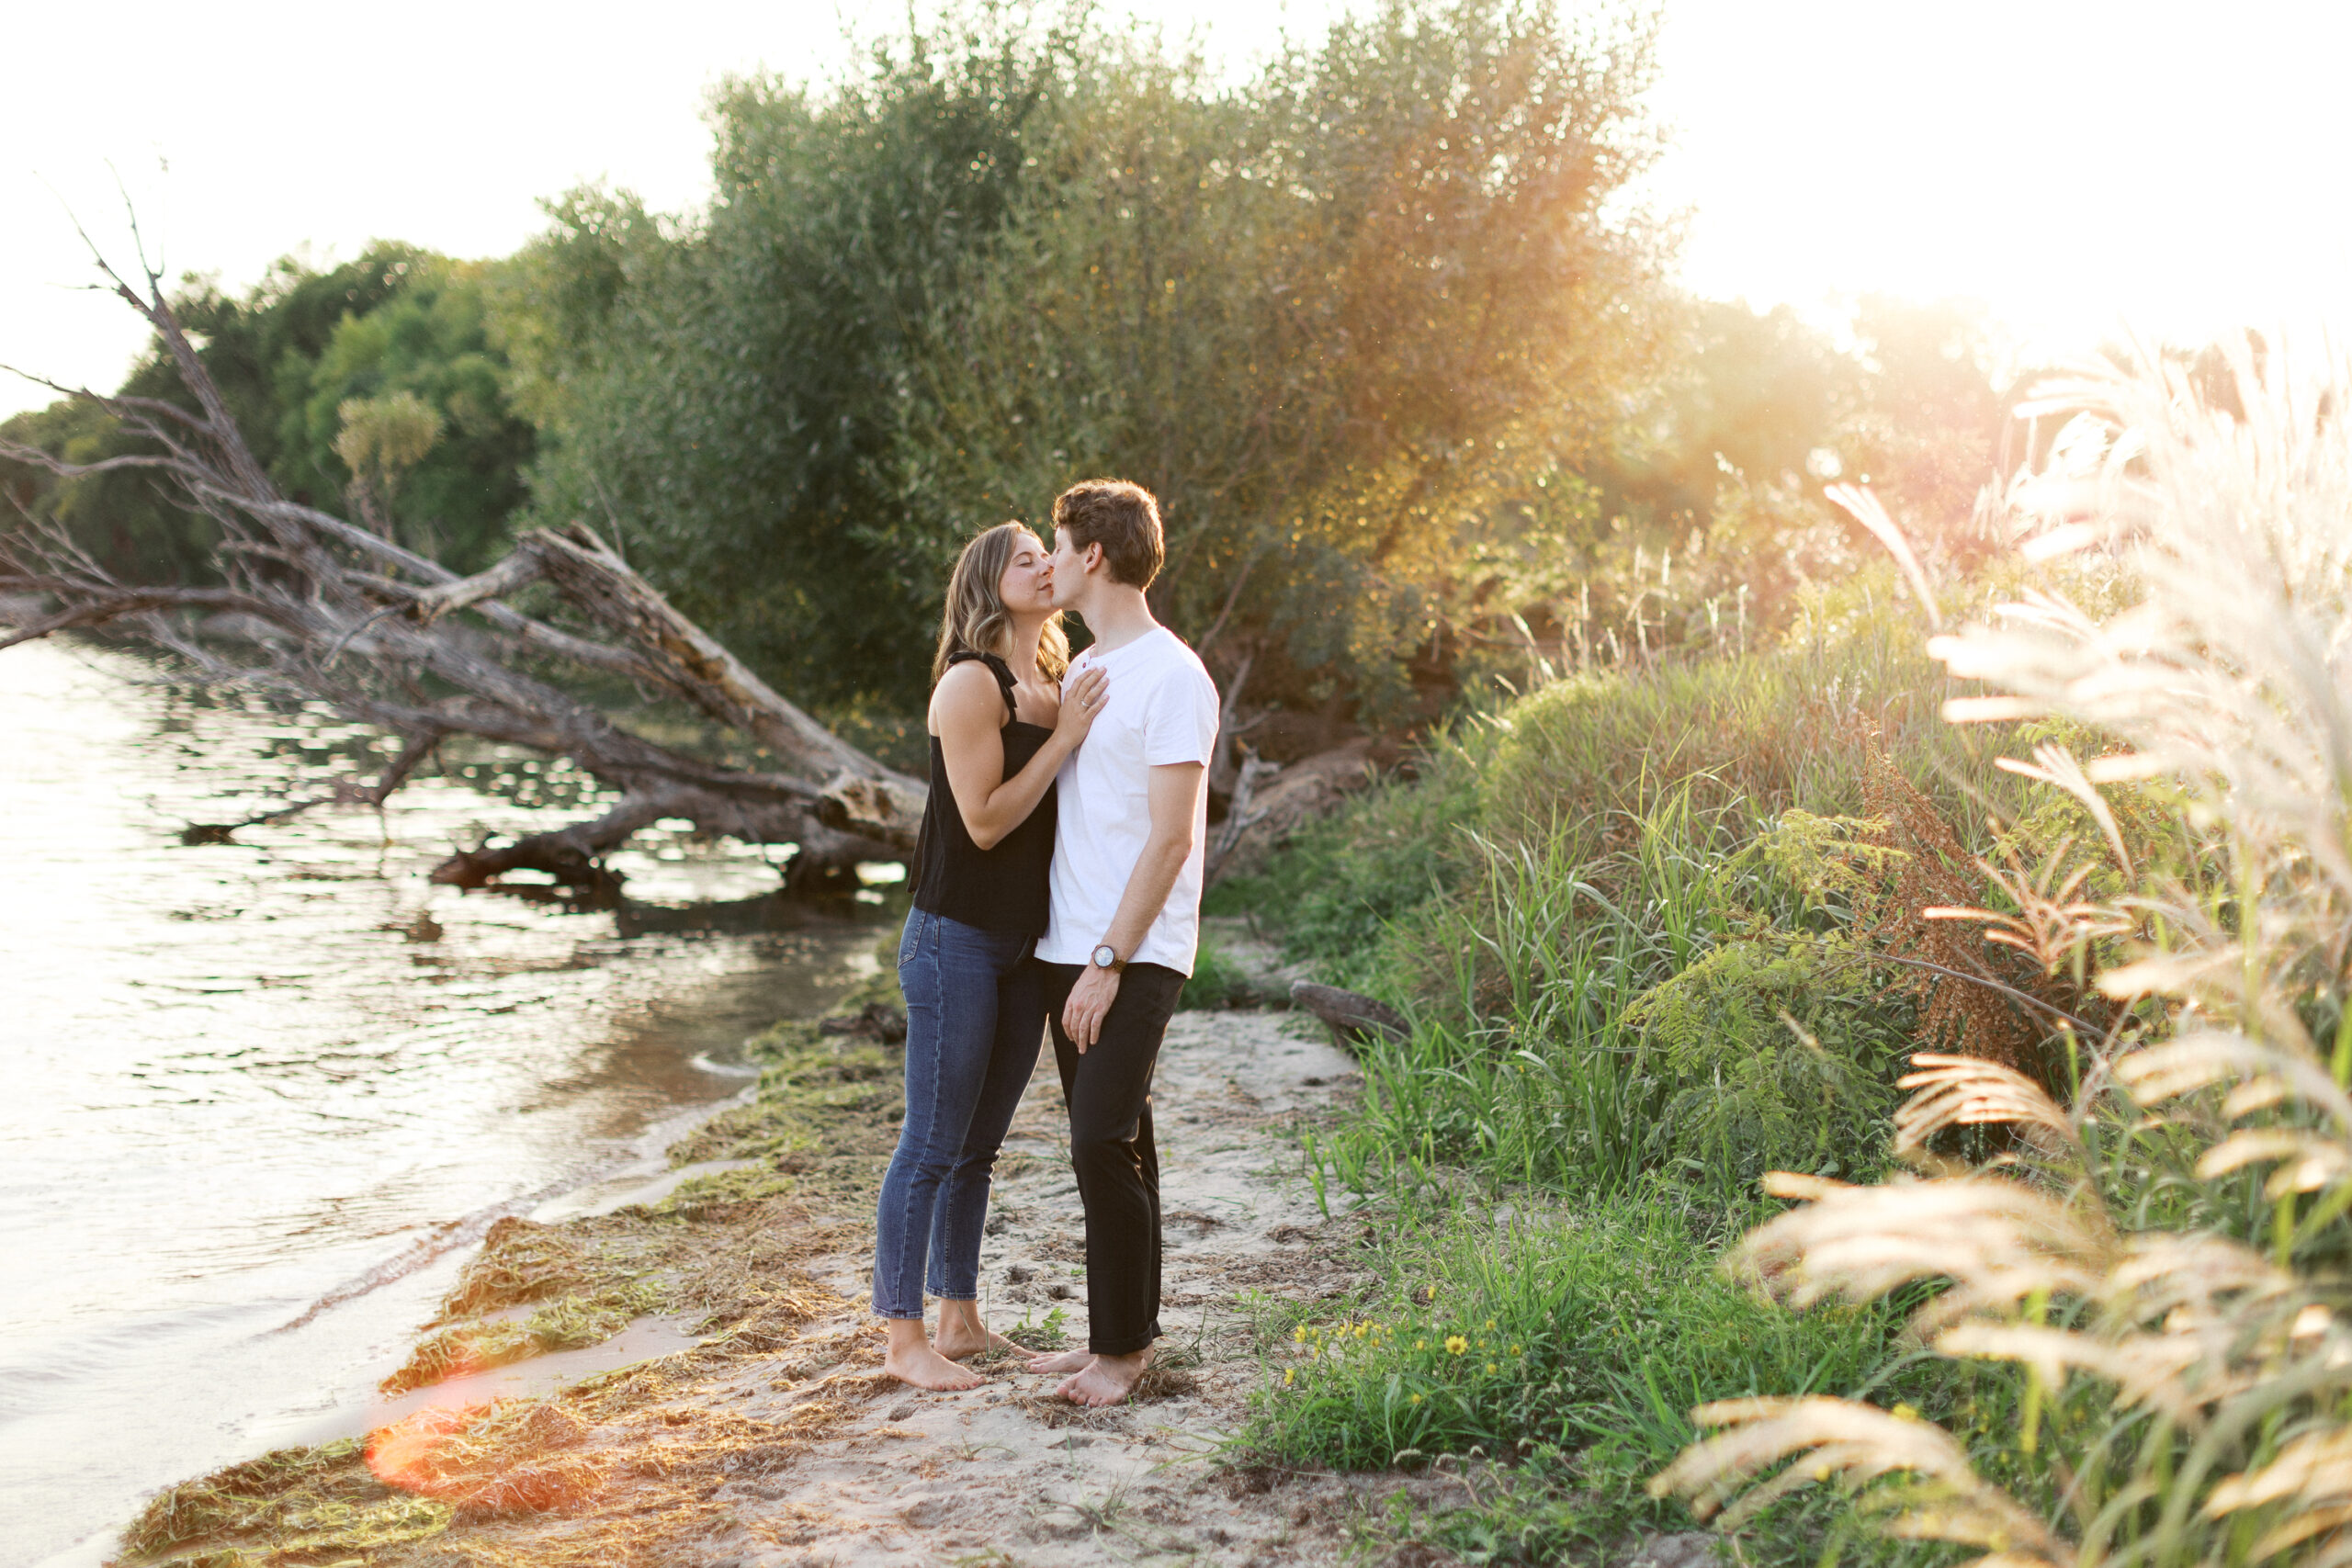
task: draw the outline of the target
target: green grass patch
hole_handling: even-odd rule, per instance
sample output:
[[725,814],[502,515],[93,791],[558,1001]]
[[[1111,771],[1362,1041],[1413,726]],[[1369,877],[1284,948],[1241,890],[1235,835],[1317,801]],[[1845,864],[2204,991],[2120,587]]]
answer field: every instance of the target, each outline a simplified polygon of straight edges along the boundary
[[1468,1222],[1460,1212],[1380,1226],[1381,1235],[1436,1239],[1392,1242],[1376,1252],[1380,1293],[1333,1316],[1325,1303],[1301,1303],[1269,1320],[1271,1385],[1259,1399],[1248,1441],[1256,1451],[1294,1462],[1356,1469],[1408,1464],[1444,1454],[1524,1455],[1544,1448],[1606,1452],[1623,1448],[1636,1465],[1668,1458],[1690,1435],[1680,1411],[1697,1401],[1765,1392],[1849,1391],[1869,1382],[1885,1362],[1892,1329],[1880,1313],[1845,1307],[1796,1315],[1756,1301],[1718,1274],[1712,1247],[1692,1235],[1684,1215],[1657,1201],[1626,1200],[1570,1213],[1547,1212],[1492,1224]]
[[1589,859],[1566,830],[1514,849],[1475,839],[1483,862],[1473,884],[1424,919],[1428,972],[1450,967],[1443,990],[1406,997],[1416,1025],[1408,1039],[1361,1046],[1365,1089],[1354,1115],[1309,1141],[1308,1156],[1330,1184],[1359,1190],[1419,1187],[1454,1171],[1487,1188],[1614,1194],[1663,1173],[1722,1208],[1746,1203],[1765,1169],[1790,1168],[1851,1179],[1883,1168],[1886,1116],[1917,1020],[1912,999],[1810,927],[1815,918],[1762,851],[1770,843],[1728,809],[1702,817],[1679,789],[1625,824],[1622,847]]
[[[1797,1315],[1755,1299],[1720,1274],[1713,1237],[1692,1231],[1690,1213],[1648,1193],[1582,1208],[1478,1223],[1456,1208],[1405,1209],[1366,1228],[1376,1292],[1335,1311],[1331,1303],[1261,1303],[1258,1322],[1268,1377],[1230,1456],[1238,1462],[1307,1468],[1375,1469],[1485,1460],[1501,1467],[1478,1503],[1391,1519],[1389,1531],[1440,1543],[1473,1562],[1539,1563],[1594,1552],[1641,1529],[1689,1529],[1681,1506],[1651,1501],[1641,1485],[1696,1436],[1685,1412],[1703,1401],[1765,1393],[1858,1393],[1923,1374],[1896,1345],[1899,1314],[1882,1308],[1830,1308]],[[1742,1548],[1751,1562],[1812,1562],[1838,1512],[1838,1499],[1815,1497],[1788,1505],[1758,1525]],[[1934,1397],[1940,1385],[1906,1390],[1913,1399]]]
[[[1760,1217],[1756,1179],[1778,1168],[1864,1181],[1885,1171],[1894,1081],[1921,1041],[1918,994],[1849,940],[1851,902],[1804,873],[1804,834],[1858,833],[1872,756],[1887,756],[1973,848],[1988,848],[1987,810],[2010,818],[2018,788],[1993,764],[2015,737],[1940,723],[1947,682],[1919,651],[1919,628],[1858,596],[1813,604],[1800,637],[1772,651],[1629,675],[1566,680],[1470,721],[1430,748],[1416,780],[1381,786],[1304,833],[1220,902],[1278,931],[1287,955],[1396,1004],[1413,1022],[1408,1038],[1362,1043],[1363,1095],[1337,1122],[1300,1132],[1317,1192],[1369,1194],[1376,1294],[1337,1311],[1321,1303],[1265,1309],[1268,1378],[1235,1457],[1272,1465],[1359,1469],[1461,1463],[1476,1478],[1465,1505],[1397,1514],[1373,1533],[1431,1542],[1475,1564],[1600,1559],[1643,1530],[1690,1528],[1681,1506],[1652,1502],[1642,1484],[1695,1437],[1687,1411],[1712,1399],[1817,1393],[1907,1402],[1972,1430],[2015,1418],[2015,1382],[2005,1371],[1934,1363],[1898,1346],[1892,1307],[1791,1314],[1751,1298],[1714,1267],[1723,1242]],[[1744,1560],[1779,1564],[1895,1551],[1867,1540],[1842,1493],[1817,1488],[1785,1500],[1746,1529]],[[1506,1201],[1519,1217],[1500,1227],[1476,1217]]]
[[903,1108],[903,1049],[857,1036],[823,1034],[813,1022],[778,1024],[751,1044],[748,1055],[763,1066],[753,1101],[725,1110],[671,1147],[673,1168],[712,1160],[759,1160],[761,1168],[699,1178],[684,1184],[662,1211],[691,1216],[715,1204],[775,1195],[787,1190],[808,1196],[846,1199],[872,1190],[877,1159],[887,1160]]

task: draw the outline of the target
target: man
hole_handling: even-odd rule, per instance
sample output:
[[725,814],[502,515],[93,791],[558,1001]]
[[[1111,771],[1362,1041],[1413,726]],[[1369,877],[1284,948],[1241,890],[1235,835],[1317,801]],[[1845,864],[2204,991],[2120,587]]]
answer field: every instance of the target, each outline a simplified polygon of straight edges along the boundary
[[1113,1405],[1132,1393],[1159,1334],[1160,1214],[1149,1095],[1157,1052],[1195,957],[1205,834],[1206,772],[1218,730],[1219,698],[1204,668],[1190,649],[1154,619],[1144,594],[1165,558],[1156,498],[1132,482],[1097,480],[1074,485],[1054,502],[1053,604],[1081,615],[1093,639],[1064,681],[1095,666],[1108,674],[1107,694],[1086,742],[1060,768],[1048,929],[1035,951],[1046,971],[1052,1041],[1071,1122],[1071,1153],[1085,1215],[1089,1316],[1088,1349],[1032,1358],[1032,1371],[1068,1373],[1057,1392],[1080,1405]]

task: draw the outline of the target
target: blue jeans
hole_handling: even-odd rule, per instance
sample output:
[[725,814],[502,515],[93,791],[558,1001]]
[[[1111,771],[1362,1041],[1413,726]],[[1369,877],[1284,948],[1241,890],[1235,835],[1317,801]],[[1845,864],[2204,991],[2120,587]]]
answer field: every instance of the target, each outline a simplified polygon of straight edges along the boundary
[[980,929],[918,908],[908,917],[898,959],[908,1019],[905,1061],[906,1110],[899,1140],[880,1190],[873,1306],[882,1317],[922,1319],[927,1253],[930,1293],[947,1300],[976,1301],[980,1251],[993,1164],[1038,1058],[1045,1025],[1044,975],[1030,959],[1034,938]]

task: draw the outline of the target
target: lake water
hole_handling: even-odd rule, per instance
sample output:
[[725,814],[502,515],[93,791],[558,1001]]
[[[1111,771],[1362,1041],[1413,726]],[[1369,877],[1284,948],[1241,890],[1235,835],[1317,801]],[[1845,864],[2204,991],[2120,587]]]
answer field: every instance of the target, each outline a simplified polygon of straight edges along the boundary
[[579,776],[487,750],[455,754],[395,796],[388,810],[326,807],[211,845],[182,845],[187,824],[240,819],[349,775],[377,739],[324,714],[198,699],[157,682],[144,663],[107,650],[45,642],[0,652],[0,1567],[94,1558],[91,1537],[122,1522],[154,1488],[266,1448],[356,1399],[391,1367],[490,1218],[530,1208],[659,1144],[679,1116],[741,1091],[741,1043],[775,1019],[820,1011],[877,962],[878,914],[851,899],[820,908],[773,896],[779,878],[760,854],[657,829],[619,860],[630,901],[605,911],[431,886],[425,874],[449,848],[571,819],[594,805]]

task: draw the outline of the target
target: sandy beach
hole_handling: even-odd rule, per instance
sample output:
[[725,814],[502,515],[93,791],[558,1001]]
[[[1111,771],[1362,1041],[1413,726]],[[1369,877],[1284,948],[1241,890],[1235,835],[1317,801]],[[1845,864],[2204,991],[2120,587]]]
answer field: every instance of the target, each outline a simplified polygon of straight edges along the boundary
[[[130,1531],[125,1562],[328,1561],[336,1550],[373,1563],[782,1565],[1137,1561],[1251,1563],[1332,1562],[1400,1489],[1425,1506],[1463,1483],[1443,1474],[1290,1475],[1236,1463],[1222,1450],[1266,1377],[1268,1309],[1351,1292],[1364,1224],[1324,1209],[1296,1169],[1292,1127],[1329,1115],[1356,1081],[1351,1061],[1299,1013],[1228,1011],[1179,1014],[1160,1062],[1155,1097],[1164,1168],[1167,1299],[1159,1361],[1136,1400],[1106,1412],[1074,1409],[1008,1356],[983,1359],[985,1383],[958,1394],[921,1393],[879,1374],[882,1337],[865,1304],[873,1187],[895,1135],[896,1050],[877,1040],[784,1025],[760,1089],[675,1145],[673,1174],[606,1212],[500,1227],[401,1372],[369,1437],[278,1453],[164,1494]],[[1084,1331],[1082,1221],[1066,1156],[1062,1105],[1048,1055],[1042,1060],[1001,1159],[983,1260],[984,1306],[993,1327],[1046,1346]]]

